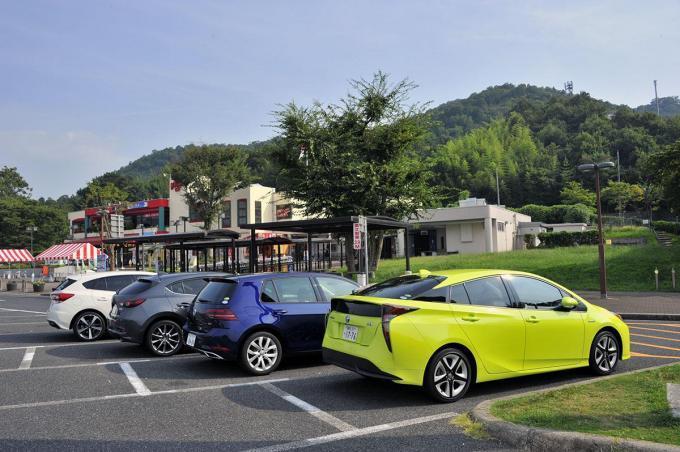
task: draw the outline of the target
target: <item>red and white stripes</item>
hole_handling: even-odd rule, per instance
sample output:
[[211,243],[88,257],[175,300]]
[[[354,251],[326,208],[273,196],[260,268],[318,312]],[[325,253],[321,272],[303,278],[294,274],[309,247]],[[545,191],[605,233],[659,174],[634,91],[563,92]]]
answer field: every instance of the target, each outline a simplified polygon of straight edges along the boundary
[[91,260],[103,253],[97,248],[89,243],[70,243],[54,245],[41,253],[34,259],[43,261],[52,260],[67,260],[71,259],[82,260]]
[[26,249],[0,249],[0,263],[14,263],[33,262],[34,259],[30,252]]

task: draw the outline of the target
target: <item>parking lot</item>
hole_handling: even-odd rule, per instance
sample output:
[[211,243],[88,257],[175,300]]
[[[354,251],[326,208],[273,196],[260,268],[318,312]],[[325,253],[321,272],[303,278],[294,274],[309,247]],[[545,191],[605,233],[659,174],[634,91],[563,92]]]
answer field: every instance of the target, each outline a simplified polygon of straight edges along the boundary
[[[202,356],[188,353],[169,358],[154,358],[139,346],[112,340],[90,343],[77,343],[70,332],[57,330],[47,325],[44,314],[49,304],[49,297],[2,293],[0,297],[0,436],[4,449],[112,449],[117,448],[174,449],[199,448],[285,450],[308,446],[323,450],[394,449],[422,450],[440,446],[447,449],[486,450],[507,448],[501,443],[470,439],[449,422],[457,414],[467,411],[482,400],[591,377],[585,369],[476,385],[463,400],[450,405],[435,404],[421,389],[366,379],[341,369],[321,363],[318,356],[284,362],[280,370],[266,377],[253,377],[241,371],[235,364],[212,361]],[[630,321],[634,358],[620,365],[620,372],[680,360],[680,322]]]

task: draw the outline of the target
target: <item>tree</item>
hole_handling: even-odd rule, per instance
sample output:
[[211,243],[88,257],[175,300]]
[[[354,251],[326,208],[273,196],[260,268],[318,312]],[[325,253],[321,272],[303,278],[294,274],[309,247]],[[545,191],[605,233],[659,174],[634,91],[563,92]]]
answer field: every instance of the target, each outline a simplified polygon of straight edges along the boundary
[[[291,102],[275,113],[275,124],[282,134],[282,145],[274,154],[282,169],[279,178],[279,189],[292,199],[298,200],[297,207],[304,209],[307,215],[326,217],[353,215],[384,215],[401,220],[416,215],[419,209],[438,203],[439,195],[430,182],[430,163],[419,156],[418,150],[425,145],[429,123],[422,104],[409,104],[409,94],[417,86],[406,79],[390,86],[387,74],[378,71],[370,80],[355,80],[351,82],[352,91],[337,105],[324,105],[317,103],[309,107],[302,107]],[[373,236],[370,255],[375,267],[382,249],[383,234]],[[349,259],[350,270],[353,270],[353,261]],[[348,248],[352,240],[347,240]]]
[[610,181],[607,187],[602,190],[602,200],[611,206],[615,206],[619,212],[623,212],[625,208],[634,203],[639,203],[643,201],[645,197],[645,194],[643,188],[636,184],[632,184],[623,182]]
[[680,211],[680,190],[677,188],[680,187],[680,139],[672,145],[660,151],[649,156],[647,167],[655,183],[662,187],[666,201],[672,209],[676,212]]
[[32,190],[26,181],[19,173],[16,167],[3,166],[0,170],[0,199],[17,197],[30,198]]
[[248,183],[248,169],[246,163],[246,156],[239,148],[218,144],[196,146],[192,145],[187,147],[179,162],[170,167],[173,179],[182,184],[185,191],[184,196],[187,202],[195,211],[204,223],[203,229],[209,230],[222,210],[224,197],[236,189]]
[[586,189],[578,182],[574,181],[569,181],[560,192],[560,198],[563,204],[571,205],[574,204],[582,204],[591,207],[595,207],[596,197],[594,192]]
[[105,184],[95,180],[92,180],[84,190],[83,198],[86,206],[89,207],[102,207],[112,203],[118,203],[126,200],[129,194],[113,183],[109,182]]

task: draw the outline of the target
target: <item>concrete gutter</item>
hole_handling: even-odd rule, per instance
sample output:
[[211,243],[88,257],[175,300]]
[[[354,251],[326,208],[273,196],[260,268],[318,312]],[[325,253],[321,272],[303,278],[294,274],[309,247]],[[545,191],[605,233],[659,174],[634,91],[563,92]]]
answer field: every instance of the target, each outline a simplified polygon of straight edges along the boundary
[[599,452],[604,451],[646,451],[651,452],[670,451],[680,452],[680,447],[671,445],[646,441],[620,438],[576,432],[569,432],[530,427],[505,421],[491,414],[491,406],[498,401],[507,400],[554,391],[566,388],[588,384],[616,377],[677,365],[679,363],[672,363],[624,373],[616,374],[534,391],[484,401],[477,405],[470,414],[473,419],[483,424],[486,431],[492,436],[515,447],[528,450],[574,451],[572,450]]
[[618,313],[624,320],[650,320],[673,321],[680,321],[680,314],[660,313]]

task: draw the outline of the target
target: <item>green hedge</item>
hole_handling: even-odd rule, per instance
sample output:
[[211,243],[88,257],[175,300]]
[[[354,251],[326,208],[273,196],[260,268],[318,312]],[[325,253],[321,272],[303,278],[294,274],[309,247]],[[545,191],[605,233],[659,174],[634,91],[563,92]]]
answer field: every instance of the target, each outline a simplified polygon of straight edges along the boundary
[[676,235],[680,235],[680,223],[676,222],[664,221],[655,221],[652,223],[655,230],[671,233]]
[[551,223],[591,223],[595,217],[595,210],[582,204],[545,206],[541,205],[530,204],[522,207],[516,210],[517,212],[531,216],[532,221]]
[[589,231],[577,232],[568,232],[564,231],[560,232],[539,233],[538,236],[540,243],[539,247],[546,248],[565,247],[581,245],[596,245],[598,242],[598,234],[597,230],[587,230]]

